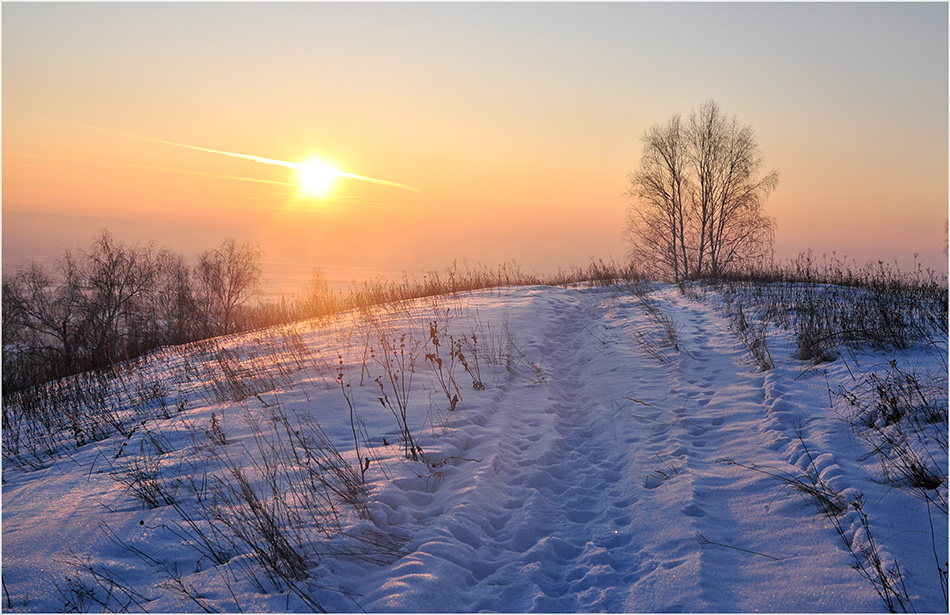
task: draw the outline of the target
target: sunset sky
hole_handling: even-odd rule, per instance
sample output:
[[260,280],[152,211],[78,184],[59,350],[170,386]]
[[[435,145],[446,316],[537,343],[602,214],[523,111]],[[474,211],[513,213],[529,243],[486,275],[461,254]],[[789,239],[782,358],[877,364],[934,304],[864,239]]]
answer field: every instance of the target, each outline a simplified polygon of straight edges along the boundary
[[[622,256],[626,176],[638,166],[643,131],[677,113],[687,115],[709,98],[755,130],[767,166],[782,176],[766,210],[777,219],[776,249],[780,258],[804,250],[886,260],[920,253],[923,263],[947,270],[943,251],[948,205],[948,4],[750,4],[628,3],[582,4],[144,3],[2,3],[3,256],[5,264],[30,251],[34,235],[88,246],[100,221],[127,242],[152,240],[190,255],[232,236],[260,243],[269,261],[386,271],[442,268],[456,258],[493,265],[515,259],[525,270],[544,272]],[[296,165],[313,157],[360,178],[337,176],[326,196],[301,196]],[[44,218],[40,226],[19,212],[66,215],[86,218]],[[271,164],[221,151],[291,164]]]

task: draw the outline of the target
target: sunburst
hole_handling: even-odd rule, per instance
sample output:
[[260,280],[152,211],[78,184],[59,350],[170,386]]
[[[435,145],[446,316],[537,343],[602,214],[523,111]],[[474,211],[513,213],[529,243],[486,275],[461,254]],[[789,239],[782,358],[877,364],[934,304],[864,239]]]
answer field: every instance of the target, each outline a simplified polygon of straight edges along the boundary
[[[341,170],[322,160],[314,158],[303,162],[294,162],[235,152],[231,152],[128,133],[67,121],[32,115],[35,119],[80,127],[136,139],[182,148],[247,160],[269,165],[283,166],[297,171],[298,189],[301,196],[315,198],[324,198],[330,194],[337,178],[345,178],[413,191],[420,191],[412,186],[383,179],[369,177]],[[263,181],[271,183],[283,183],[244,177],[234,179],[247,179],[253,181]]]
[[299,164],[297,171],[300,194],[307,197],[320,198],[328,196],[331,191],[340,172],[327,162],[317,159],[311,159]]

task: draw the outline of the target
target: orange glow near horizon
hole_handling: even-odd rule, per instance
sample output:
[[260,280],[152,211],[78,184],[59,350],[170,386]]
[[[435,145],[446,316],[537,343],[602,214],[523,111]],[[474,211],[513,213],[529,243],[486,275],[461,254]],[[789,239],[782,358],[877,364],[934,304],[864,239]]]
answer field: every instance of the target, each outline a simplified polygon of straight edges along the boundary
[[[34,235],[52,238],[53,216],[62,216],[59,246],[73,248],[93,240],[93,228],[129,229],[124,237],[191,253],[231,236],[258,242],[269,260],[374,268],[439,268],[457,258],[480,264],[515,261],[527,271],[554,272],[600,260],[624,261],[627,176],[638,168],[644,131],[713,98],[726,114],[753,128],[767,169],[778,169],[781,181],[764,208],[776,221],[776,254],[807,250],[889,260],[892,254],[921,252],[945,270],[944,233],[948,198],[946,5],[925,3],[800,4],[796,3],[702,4],[687,10],[674,3],[240,3],[9,3],[3,5],[3,237],[6,253],[31,258],[43,251],[26,244],[25,215],[44,216]],[[774,44],[762,46],[761,33],[775,31]],[[629,37],[630,23],[644,24],[640,36]],[[882,32],[894,44],[881,47]]]

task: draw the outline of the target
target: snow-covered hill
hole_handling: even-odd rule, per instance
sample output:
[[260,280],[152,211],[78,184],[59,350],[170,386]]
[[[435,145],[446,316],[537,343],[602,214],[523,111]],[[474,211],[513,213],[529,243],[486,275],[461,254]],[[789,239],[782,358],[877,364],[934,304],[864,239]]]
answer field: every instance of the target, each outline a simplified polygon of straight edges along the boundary
[[[421,300],[408,304],[158,351],[141,361],[80,382],[83,398],[65,386],[35,402],[29,413],[59,427],[45,431],[5,416],[2,552],[5,609],[13,611],[109,610],[188,611],[546,611],[861,612],[886,610],[890,581],[900,603],[920,611],[946,611],[941,568],[947,560],[947,482],[919,488],[887,476],[854,421],[855,402],[890,368],[929,374],[946,391],[946,346],[888,353],[855,351],[821,365],[795,359],[791,332],[770,325],[765,331],[773,369],[761,371],[715,290],[683,294],[676,286],[636,294],[625,288],[511,288]],[[946,399],[935,429],[945,447],[924,447],[946,477]],[[407,452],[406,431],[417,447]]]

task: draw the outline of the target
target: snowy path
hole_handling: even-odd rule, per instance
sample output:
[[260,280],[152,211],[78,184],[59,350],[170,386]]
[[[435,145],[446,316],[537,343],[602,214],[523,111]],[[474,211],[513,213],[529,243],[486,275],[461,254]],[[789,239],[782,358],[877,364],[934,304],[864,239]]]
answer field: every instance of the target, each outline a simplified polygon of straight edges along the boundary
[[[649,325],[634,301],[599,293],[598,301],[572,291],[546,290],[535,298],[529,317],[546,325],[522,348],[527,356],[542,356],[543,382],[524,385],[505,384],[487,403],[458,424],[458,434],[443,455],[477,461],[453,461],[432,495],[421,482],[388,502],[417,528],[407,558],[366,581],[368,610],[477,611],[807,611],[868,610],[876,607],[869,589],[861,585],[811,509],[798,502],[776,514],[768,508],[780,487],[762,476],[715,462],[722,457],[757,463],[781,462],[776,451],[790,442],[788,434],[768,429],[763,375],[753,374],[751,362],[723,319],[671,292],[665,294],[668,312],[680,327],[681,353],[667,352],[671,360],[662,363],[631,341],[634,330]],[[699,534],[710,541],[737,548],[701,544]],[[839,601],[844,587],[852,601]],[[828,570],[828,559],[840,565]]]

